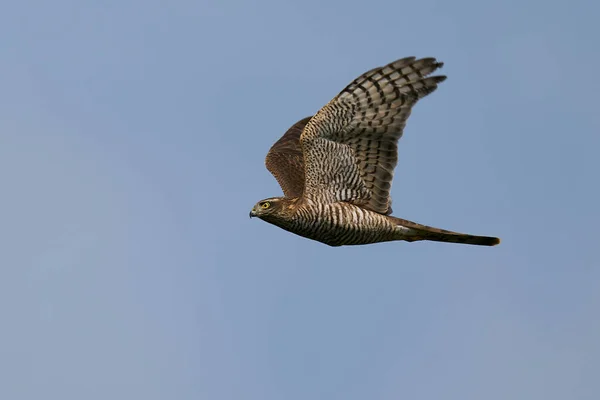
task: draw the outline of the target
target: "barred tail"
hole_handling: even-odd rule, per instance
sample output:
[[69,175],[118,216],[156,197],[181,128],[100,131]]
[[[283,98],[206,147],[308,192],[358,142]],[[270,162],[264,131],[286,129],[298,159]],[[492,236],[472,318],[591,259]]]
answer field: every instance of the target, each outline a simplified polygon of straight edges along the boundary
[[495,237],[479,236],[459,233],[432,227],[420,224],[410,221],[394,217],[388,217],[396,224],[409,229],[408,232],[404,230],[398,240],[415,241],[419,241],[423,240],[443,242],[468,244],[473,245],[490,246],[494,246],[500,243],[500,239]]

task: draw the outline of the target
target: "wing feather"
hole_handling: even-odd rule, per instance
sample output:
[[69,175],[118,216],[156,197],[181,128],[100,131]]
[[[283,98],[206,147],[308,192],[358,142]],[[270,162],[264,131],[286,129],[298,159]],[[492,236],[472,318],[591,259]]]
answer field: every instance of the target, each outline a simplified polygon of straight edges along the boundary
[[302,196],[305,178],[304,171],[304,163],[302,150],[299,141],[302,131],[307,123],[313,117],[306,117],[293,125],[270,149],[266,157],[265,162],[266,167],[272,174],[276,178],[286,197],[293,198]]
[[445,80],[446,76],[428,76],[444,65],[433,58],[423,58],[407,57],[378,68],[373,69],[359,76],[326,105],[307,123],[300,138],[300,144],[304,153],[305,181],[304,195],[323,201],[349,201],[382,214],[391,214],[390,190],[397,161],[397,145],[413,107],[419,100],[437,89],[438,83]]

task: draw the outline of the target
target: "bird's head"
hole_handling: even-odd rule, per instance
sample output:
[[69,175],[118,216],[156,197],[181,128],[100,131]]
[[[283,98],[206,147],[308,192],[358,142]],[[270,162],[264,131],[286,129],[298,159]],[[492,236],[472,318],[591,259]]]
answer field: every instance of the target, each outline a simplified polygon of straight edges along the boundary
[[270,198],[259,201],[252,209],[250,212],[250,217],[257,217],[268,221],[271,220],[277,219],[285,213],[287,206],[287,202],[285,198],[279,197]]

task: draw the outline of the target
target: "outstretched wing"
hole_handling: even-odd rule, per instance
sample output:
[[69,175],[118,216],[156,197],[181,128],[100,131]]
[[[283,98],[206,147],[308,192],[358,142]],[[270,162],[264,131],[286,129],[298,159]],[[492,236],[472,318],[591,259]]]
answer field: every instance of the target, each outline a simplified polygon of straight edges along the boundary
[[305,176],[304,173],[304,163],[302,150],[299,143],[300,136],[305,126],[312,117],[306,117],[293,125],[270,149],[266,157],[265,162],[266,167],[276,179],[281,187],[286,197],[291,198],[299,197],[303,194]]
[[322,202],[348,201],[382,214],[391,214],[390,190],[397,159],[397,145],[413,106],[422,98],[434,91],[439,83],[445,80],[445,76],[428,76],[444,64],[433,58],[422,58],[408,57],[366,72],[351,83],[317,113],[306,125],[300,139],[300,143],[304,153],[305,173],[305,183],[304,196]]

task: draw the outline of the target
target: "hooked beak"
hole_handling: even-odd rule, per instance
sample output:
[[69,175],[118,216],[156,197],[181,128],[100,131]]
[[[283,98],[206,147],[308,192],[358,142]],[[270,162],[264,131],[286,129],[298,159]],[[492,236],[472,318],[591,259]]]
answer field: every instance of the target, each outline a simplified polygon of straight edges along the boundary
[[254,209],[252,209],[249,214],[250,218],[257,216],[256,215],[256,213]]

